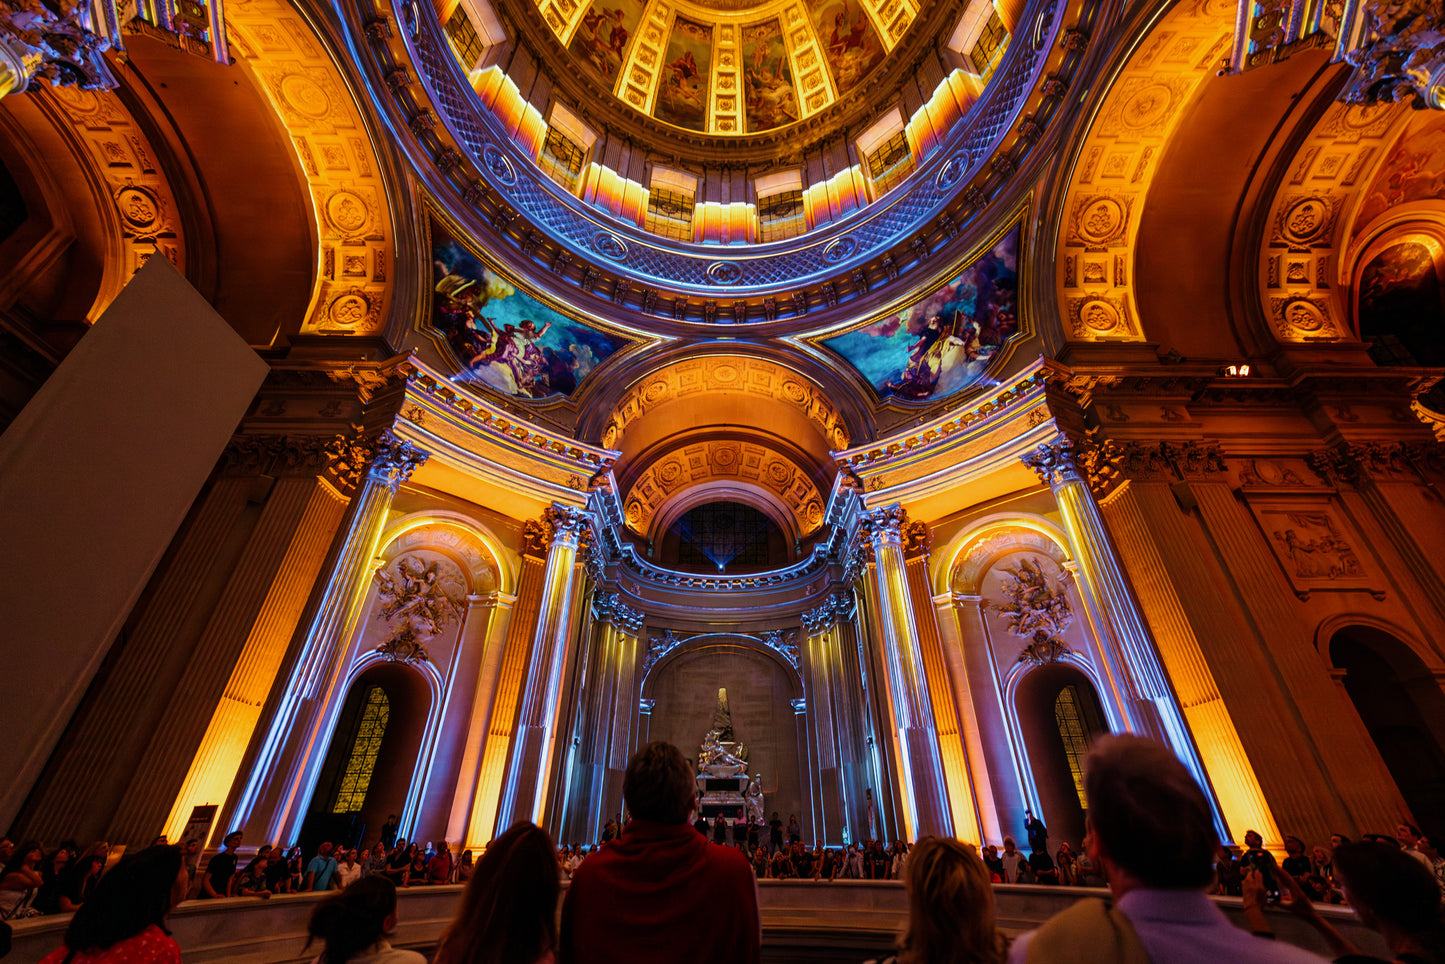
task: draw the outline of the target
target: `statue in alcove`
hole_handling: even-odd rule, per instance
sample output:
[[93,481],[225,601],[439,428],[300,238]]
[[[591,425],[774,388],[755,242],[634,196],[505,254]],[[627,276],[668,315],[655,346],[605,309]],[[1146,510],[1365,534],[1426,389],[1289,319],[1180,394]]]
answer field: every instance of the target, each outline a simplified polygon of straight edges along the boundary
[[746,774],[748,750],[746,746],[736,741],[730,714],[726,688],[719,688],[713,723],[705,736],[700,749],[699,762],[699,773],[706,773],[716,776],[737,776]]

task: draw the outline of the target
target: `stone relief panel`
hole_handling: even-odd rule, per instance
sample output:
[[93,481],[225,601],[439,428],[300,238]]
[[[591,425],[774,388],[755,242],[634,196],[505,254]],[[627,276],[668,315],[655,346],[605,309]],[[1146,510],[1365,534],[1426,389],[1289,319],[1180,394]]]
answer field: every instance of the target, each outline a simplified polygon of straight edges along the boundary
[[248,59],[292,141],[311,194],[319,232],[318,272],[311,305],[301,331],[331,334],[375,334],[383,328],[388,308],[393,256],[391,218],[377,161],[360,115],[344,81],[317,39],[289,6],[268,0],[246,0],[227,4],[227,22],[233,51]]
[[1075,165],[1063,213],[1056,283],[1067,338],[1077,341],[1141,340],[1146,335],[1134,303],[1132,271],[1139,216],[1159,158],[1185,107],[1202,81],[1217,69],[1232,35],[1235,7],[1226,0],[1201,0],[1178,5],[1143,43],[1107,96]]
[[1044,664],[1054,662],[1070,654],[1088,652],[1081,622],[1073,617],[1077,609],[1077,590],[1071,573],[1050,554],[1019,549],[995,558],[981,577],[979,587],[981,617],[986,627],[996,669],[1001,678],[1017,663]]
[[1383,585],[1366,562],[1367,556],[1360,537],[1336,506],[1325,500],[1251,500],[1250,506],[1265,539],[1295,593],[1303,599],[1319,590],[1364,590],[1383,595]]

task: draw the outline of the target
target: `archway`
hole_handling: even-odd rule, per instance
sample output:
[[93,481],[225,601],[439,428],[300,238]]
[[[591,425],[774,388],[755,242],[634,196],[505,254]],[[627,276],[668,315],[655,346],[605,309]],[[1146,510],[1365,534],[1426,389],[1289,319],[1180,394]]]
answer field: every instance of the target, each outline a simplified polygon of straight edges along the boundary
[[402,814],[422,742],[431,705],[431,693],[423,676],[399,663],[387,662],[373,665],[358,675],[347,692],[302,830],[300,844],[309,853],[323,840],[349,844],[375,843],[389,814]]
[[1344,671],[1343,684],[1403,798],[1428,837],[1439,840],[1445,833],[1445,741],[1445,695],[1431,672],[1407,644],[1379,628],[1356,625],[1337,630],[1330,639],[1329,650],[1334,667]]
[[670,741],[690,757],[697,756],[703,737],[712,724],[719,688],[726,688],[729,707],[737,739],[749,747],[749,770],[762,775],[768,812],[779,811],[785,824],[790,813],[797,816],[806,833],[808,819],[804,801],[799,753],[799,721],[791,703],[797,683],[776,659],[745,643],[720,640],[681,653],[660,663],[650,674],[643,692],[653,700],[647,739]]
[[1032,670],[1019,682],[1015,697],[1020,727],[1042,812],[1039,816],[1049,828],[1051,849],[1064,840],[1076,849],[1083,843],[1085,807],[1083,759],[1095,740],[1109,731],[1095,685],[1079,668],[1059,661]]

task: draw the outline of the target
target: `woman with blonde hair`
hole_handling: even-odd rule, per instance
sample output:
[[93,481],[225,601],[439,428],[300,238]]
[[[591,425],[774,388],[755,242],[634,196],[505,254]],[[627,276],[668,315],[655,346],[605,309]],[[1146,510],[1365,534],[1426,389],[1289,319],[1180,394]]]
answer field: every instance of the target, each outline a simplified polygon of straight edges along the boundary
[[926,837],[912,847],[903,866],[903,879],[908,896],[909,914],[907,929],[898,941],[898,953],[882,964],[1002,964],[1006,957],[1007,943],[997,930],[994,899],[988,870],[973,847],[950,838]]

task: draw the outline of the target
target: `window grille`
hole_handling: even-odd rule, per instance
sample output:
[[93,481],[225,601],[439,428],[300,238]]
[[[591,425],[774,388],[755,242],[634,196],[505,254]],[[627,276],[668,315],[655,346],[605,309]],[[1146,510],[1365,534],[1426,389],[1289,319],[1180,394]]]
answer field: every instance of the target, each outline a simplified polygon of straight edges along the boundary
[[759,217],[762,241],[766,242],[794,237],[803,233],[806,229],[805,209],[802,191],[797,189],[772,195],[759,201]]
[[574,189],[576,181],[582,170],[585,159],[585,150],[556,128],[549,128],[546,135],[538,160],[541,167],[560,184],[570,190]]
[[982,32],[969,53],[969,57],[980,77],[988,79],[1007,46],[1009,36],[996,10],[991,13]]
[[913,160],[905,130],[900,130],[867,156],[867,168],[876,194],[881,197],[913,170]]
[[1054,707],[1054,715],[1081,808],[1088,810],[1083,761],[1089,751],[1092,740],[1090,731],[1081,714],[1079,693],[1073,684],[1064,687],[1056,699]]
[[645,223],[647,230],[663,236],[690,242],[693,238],[692,224],[695,204],[693,195],[666,188],[653,186],[650,191]]
[[446,23],[445,30],[451,42],[454,52],[464,69],[470,71],[480,62],[483,51],[483,45],[480,38],[466,13],[460,7]]

